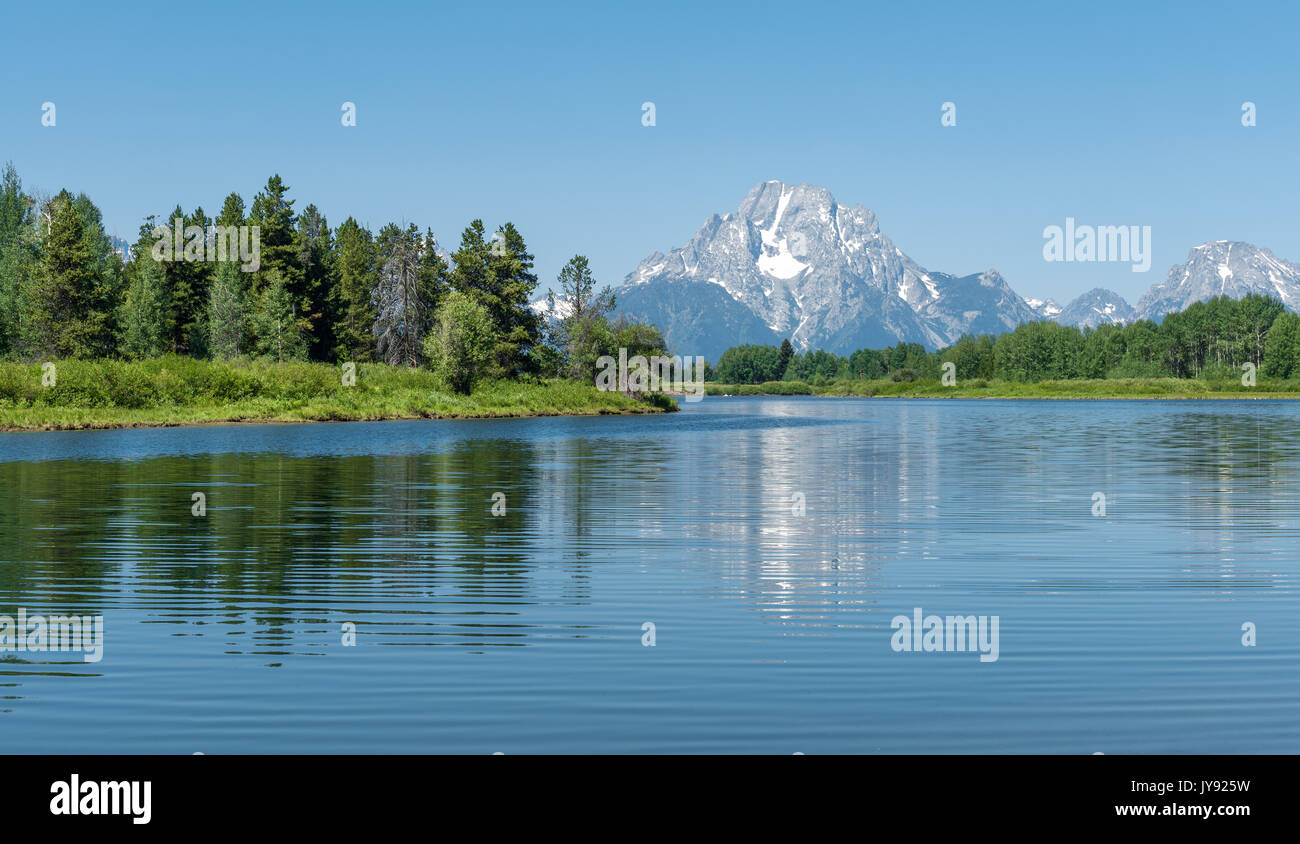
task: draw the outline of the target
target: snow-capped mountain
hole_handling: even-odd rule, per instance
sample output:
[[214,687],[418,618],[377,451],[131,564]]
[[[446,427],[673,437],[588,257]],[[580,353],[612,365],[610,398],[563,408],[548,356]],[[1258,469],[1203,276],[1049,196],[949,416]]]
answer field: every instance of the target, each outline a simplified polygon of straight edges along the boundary
[[1045,300],[1034,298],[1026,298],[1025,301],[1034,312],[1044,319],[1054,319],[1063,309],[1061,305],[1051,298]]
[[110,235],[108,238],[113,252],[119,256],[124,262],[129,260],[131,256],[131,246],[126,240]]
[[903,341],[921,343],[932,350],[949,344],[965,333],[1000,333],[1039,317],[996,271],[958,277],[924,269],[901,251],[881,230],[874,213],[860,205],[841,206],[825,188],[770,181],[754,186],[735,212],[711,217],[687,244],[666,254],[657,251],[643,260],[616,291],[618,311],[658,324],[675,353],[702,354],[714,362],[727,347],[743,343],[778,343],[787,336],[798,350],[819,349],[845,354],[860,348],[879,348]]
[[[702,355],[715,363],[726,348],[741,344],[778,344],[787,336],[798,350],[822,349],[844,355],[861,348],[880,349],[902,341],[920,343],[931,350],[948,346],[964,334],[1002,334],[1025,322],[1046,319],[1083,328],[1153,319],[1219,294],[1238,298],[1250,292],[1277,297],[1292,311],[1300,307],[1300,266],[1277,258],[1269,250],[1239,242],[1217,241],[1192,248],[1186,263],[1172,268],[1165,281],[1153,286],[1133,308],[1116,292],[1097,287],[1063,306],[1051,299],[1020,298],[995,270],[959,277],[921,267],[884,235],[873,212],[860,205],[841,206],[826,189],[806,183],[795,185],[770,180],[753,187],[734,213],[712,216],[683,247],[647,256],[616,290],[617,312],[658,325],[675,354]],[[545,299],[532,306],[546,316]]]
[[1300,306],[1300,266],[1277,258],[1267,249],[1242,242],[1216,241],[1191,248],[1186,263],[1172,267],[1164,282],[1154,285],[1139,301],[1136,308],[1138,318],[1159,320],[1167,313],[1179,311],[1196,302],[1225,294],[1237,300],[1248,293],[1268,295],[1278,299],[1291,311]]
[[1118,293],[1102,288],[1095,288],[1074,299],[1051,318],[1063,325],[1071,325],[1083,328],[1094,328],[1102,324],[1112,323],[1121,325],[1134,320],[1136,312]]

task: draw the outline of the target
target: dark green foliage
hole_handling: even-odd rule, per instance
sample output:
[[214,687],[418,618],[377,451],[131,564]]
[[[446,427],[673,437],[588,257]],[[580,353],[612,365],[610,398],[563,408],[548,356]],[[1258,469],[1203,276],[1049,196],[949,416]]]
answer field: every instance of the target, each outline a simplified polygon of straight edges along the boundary
[[[845,359],[821,350],[793,355],[783,375],[787,380],[823,384],[835,380],[905,379],[904,370],[910,370],[921,380],[938,379],[943,362],[955,363],[958,381],[998,379],[1029,384],[1049,380],[1174,377],[1225,380],[1240,378],[1242,364],[1253,363],[1268,377],[1300,377],[1300,317],[1287,313],[1279,301],[1252,294],[1237,300],[1222,296],[1188,306],[1183,312],[1167,315],[1160,324],[1145,320],[1121,326],[1108,324],[1090,330],[1043,321],[1024,324],[1003,335],[964,336],[951,346],[930,354],[917,344],[900,343],[889,349],[855,351]],[[723,384],[755,384],[766,379],[760,363],[780,357],[778,347],[738,346],[723,352],[716,379]]]
[[779,349],[779,357],[778,368],[780,375],[779,377],[784,375],[789,364],[794,355],[794,350],[790,340],[787,338],[782,340]]
[[0,356],[16,352],[21,346],[21,313],[23,280],[34,262],[32,228],[30,215],[31,201],[24,193],[17,173],[11,162],[0,177]]
[[768,381],[779,381],[784,373],[784,369],[781,365],[781,353],[779,348],[773,346],[753,345],[743,345],[727,349],[719,358],[716,368],[716,376],[719,382],[737,384],[756,384]]
[[336,291],[332,300],[333,326],[332,332],[335,342],[334,356],[341,361],[366,362],[375,360],[375,346],[373,330],[376,316],[371,294],[377,285],[376,249],[372,233],[349,216],[339,228],[335,242]]
[[288,285],[277,270],[273,269],[266,274],[262,290],[256,297],[250,325],[254,337],[253,350],[258,357],[275,361],[306,360],[308,347],[295,311],[296,301]]
[[[541,343],[541,322],[528,303],[538,281],[523,236],[508,222],[489,239],[480,220],[465,230],[454,270],[439,248],[432,231],[390,224],[377,237],[350,216],[334,233],[318,208],[310,203],[299,214],[280,175],[272,175],[247,209],[238,193],[228,194],[215,221],[199,208],[146,218],[124,267],[104,232],[99,211],[87,197],[66,192],[41,202],[26,194],[12,165],[0,175],[0,356],[25,359],[111,357],[149,359],[165,353],[226,359],[248,356],[276,361],[325,360],[421,365],[437,307],[453,287],[468,296],[489,318],[491,354],[475,377],[572,374],[570,354]],[[632,355],[664,353],[663,337],[652,327],[606,321],[614,300],[608,289],[597,292],[586,259],[578,255],[560,275],[561,294],[576,300],[581,318],[567,326],[591,359],[626,346]],[[229,252],[225,235],[245,226],[256,227],[257,259],[240,254],[238,237]]]
[[23,344],[31,353],[72,357],[88,357],[112,352],[115,321],[113,313],[121,275],[120,264],[110,264],[111,251],[99,223],[98,212],[84,197],[74,198],[65,190],[42,207],[37,227],[45,229],[41,257],[33,273],[26,276],[20,293],[23,329]]
[[1265,344],[1266,348],[1263,363],[1263,373],[1271,377],[1288,378],[1300,376],[1300,317],[1290,313],[1281,313],[1269,329]]
[[527,370],[531,364],[528,353],[541,339],[541,321],[529,307],[529,297],[537,283],[537,276],[532,272],[533,256],[527,252],[523,238],[511,223],[505,223],[489,241],[481,220],[475,220],[463,231],[460,247],[453,256],[454,267],[450,275],[450,286],[478,301],[491,317],[497,336],[494,360],[501,372],[511,374]]
[[335,252],[331,232],[325,218],[314,205],[308,205],[297,221],[294,240],[297,262],[301,272],[301,283],[296,304],[299,312],[302,331],[309,344],[309,352],[312,358],[322,360],[328,358],[335,345],[333,314],[334,310],[333,281]]
[[304,300],[303,275],[295,227],[297,218],[292,206],[295,201],[287,198],[288,188],[277,174],[269,178],[265,188],[255,196],[248,217],[248,223],[259,228],[261,245],[260,268],[254,275],[252,293],[259,296],[272,271],[276,271],[296,303]]

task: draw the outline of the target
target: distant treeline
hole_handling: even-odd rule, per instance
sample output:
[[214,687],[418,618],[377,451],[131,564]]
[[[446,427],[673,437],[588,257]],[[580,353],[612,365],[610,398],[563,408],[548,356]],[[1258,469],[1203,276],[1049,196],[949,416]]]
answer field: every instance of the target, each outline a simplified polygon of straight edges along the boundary
[[[428,364],[463,392],[480,376],[561,375],[585,378],[595,357],[627,347],[632,355],[662,353],[664,341],[654,327],[607,320],[614,301],[607,288],[598,294],[585,257],[575,255],[560,274],[554,320],[543,319],[528,306],[538,282],[524,237],[509,221],[490,234],[479,219],[468,224],[448,262],[430,230],[390,222],[375,233],[350,216],[333,231],[316,205],[297,210],[281,177],[273,175],[248,207],[238,193],[229,194],[215,218],[199,208],[146,218],[128,255],[116,250],[104,230],[100,211],[86,194],[28,195],[11,163],[0,177],[0,359],[97,358],[143,359],[170,353],[198,358],[375,362],[412,366]],[[221,234],[257,226],[256,258],[226,243]]]
[[822,351],[795,353],[787,339],[780,347],[747,345],[727,349],[713,369],[713,380],[723,384],[755,384],[780,380],[822,383],[834,380],[939,379],[944,362],[953,362],[958,379],[996,379],[1026,383],[1050,380],[1123,378],[1241,378],[1243,363],[1253,363],[1261,375],[1278,378],[1300,377],[1300,317],[1285,310],[1281,301],[1251,293],[1238,301],[1223,295],[1165,316],[1161,322],[1142,320],[1121,326],[1108,324],[1089,330],[1042,321],[1023,324],[1003,335],[963,336],[953,345],[932,353],[912,342],[880,350],[859,350],[846,357]]

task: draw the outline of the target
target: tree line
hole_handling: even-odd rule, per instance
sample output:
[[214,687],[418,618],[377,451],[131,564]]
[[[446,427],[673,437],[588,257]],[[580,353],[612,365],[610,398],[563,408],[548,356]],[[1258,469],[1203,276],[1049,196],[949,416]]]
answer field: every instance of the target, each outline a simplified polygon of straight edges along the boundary
[[[350,216],[333,230],[315,204],[298,209],[280,175],[272,175],[248,205],[238,193],[228,195],[214,218],[201,207],[145,218],[131,248],[119,251],[105,232],[101,212],[88,196],[63,190],[53,196],[27,192],[11,163],[0,176],[0,358],[145,358],[168,353],[209,358],[374,362],[439,368],[456,389],[467,392],[478,378],[534,375],[584,377],[596,358],[621,344],[644,354],[661,353],[665,342],[654,327],[609,319],[615,300],[608,287],[598,293],[586,257],[574,255],[559,276],[560,297],[544,319],[528,305],[539,280],[523,236],[510,221],[490,232],[479,219],[467,225],[454,252],[444,253],[431,230],[389,222],[375,233]],[[242,226],[257,227],[261,252],[248,273],[238,260],[213,260],[220,231]],[[157,245],[176,225],[188,232],[182,261]]]
[[932,353],[915,343],[900,343],[889,349],[855,351],[846,357],[819,350],[795,354],[788,339],[778,346],[745,345],[726,349],[713,371],[713,379],[722,383],[752,384],[783,380],[821,383],[832,380],[939,379],[944,362],[952,362],[958,379],[997,379],[1018,382],[1053,380],[1127,378],[1240,378],[1243,364],[1253,364],[1264,376],[1287,379],[1300,376],[1300,317],[1285,310],[1282,301],[1252,293],[1238,300],[1223,295],[1196,303],[1157,322],[1145,319],[1122,325],[1109,324],[1082,329],[1045,320],[1023,324],[1002,335],[963,336],[953,345]]

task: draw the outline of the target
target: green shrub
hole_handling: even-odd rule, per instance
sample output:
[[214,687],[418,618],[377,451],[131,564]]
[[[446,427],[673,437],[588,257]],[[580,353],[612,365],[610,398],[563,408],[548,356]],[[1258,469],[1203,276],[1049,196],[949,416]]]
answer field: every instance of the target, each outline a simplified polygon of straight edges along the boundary
[[17,406],[26,406],[35,402],[40,390],[40,368],[29,364],[5,363],[0,365],[0,401],[11,403]]
[[481,305],[458,291],[451,291],[436,311],[433,329],[426,338],[424,351],[435,373],[452,389],[461,394],[470,394],[474,384],[483,374],[492,357],[494,334],[491,317]]
[[45,406],[69,406],[95,408],[112,406],[111,396],[100,366],[93,362],[82,360],[63,360],[56,363],[55,385],[47,387],[39,387],[36,403]]
[[1160,378],[1168,377],[1168,373],[1163,366],[1157,363],[1126,359],[1107,371],[1106,379]]

